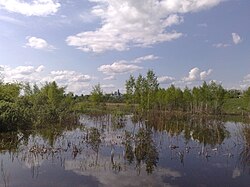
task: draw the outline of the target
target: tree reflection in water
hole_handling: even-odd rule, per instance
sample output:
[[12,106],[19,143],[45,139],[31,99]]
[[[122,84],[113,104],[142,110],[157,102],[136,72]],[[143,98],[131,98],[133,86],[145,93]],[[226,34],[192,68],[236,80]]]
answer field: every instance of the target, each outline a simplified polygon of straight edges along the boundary
[[240,164],[243,168],[244,169],[250,167],[250,129],[249,125],[246,125],[242,130],[242,134],[245,141],[245,143],[243,145],[242,152],[241,150],[239,158]]
[[154,143],[152,139],[152,130],[149,128],[140,128],[138,132],[135,137],[135,143],[136,147],[135,148],[136,166],[138,168],[138,172],[140,172],[141,164],[143,162],[145,162],[146,166],[146,170],[148,174],[151,174],[157,165],[159,158],[158,152]]
[[[191,148],[186,145],[190,142],[202,148],[207,147],[223,147],[224,140],[230,138],[229,132],[225,126],[225,123],[220,120],[209,118],[197,118],[192,116],[158,115],[147,115],[147,120],[143,120],[143,116],[134,117],[117,114],[113,118],[108,115],[88,119],[80,128],[64,129],[44,130],[23,134],[25,133],[0,134],[0,147],[1,153],[8,151],[17,155],[13,158],[25,163],[25,167],[33,169],[37,176],[39,171],[33,168],[37,168],[46,161],[55,160],[59,161],[61,165],[69,170],[75,170],[87,173],[87,171],[92,172],[108,171],[115,174],[124,172],[128,172],[130,168],[135,168],[138,175],[143,173],[151,174],[158,171],[162,152],[164,153],[166,157],[171,157],[172,151],[179,161],[184,165],[184,159],[191,149],[190,157],[194,158]],[[243,133],[245,142],[243,150],[240,155],[241,166],[250,166],[250,127],[243,127]],[[166,145],[175,139],[180,139],[180,145]],[[161,138],[166,140],[160,145]],[[225,154],[221,150],[220,154]]]
[[154,130],[162,132],[163,131],[165,131],[172,137],[183,135],[185,139],[186,142],[193,140],[197,141],[206,145],[214,146],[218,144],[219,145],[227,138],[229,137],[229,133],[224,124],[221,120],[210,118],[195,117],[189,116],[170,115],[163,116],[165,115],[153,115],[148,117],[146,122],[147,126],[151,126]]

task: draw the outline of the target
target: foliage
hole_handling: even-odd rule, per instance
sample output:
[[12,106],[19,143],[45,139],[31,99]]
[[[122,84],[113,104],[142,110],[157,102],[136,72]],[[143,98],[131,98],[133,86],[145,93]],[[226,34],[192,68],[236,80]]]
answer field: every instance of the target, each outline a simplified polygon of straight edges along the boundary
[[45,127],[49,124],[54,124],[77,123],[77,113],[86,112],[92,114],[98,114],[109,113],[116,110],[113,120],[114,124],[120,124],[122,118],[117,111],[121,111],[126,112],[128,109],[138,115],[139,119],[146,113],[150,111],[171,112],[175,111],[186,112],[194,114],[236,114],[249,115],[250,111],[250,87],[243,92],[236,90],[225,90],[221,85],[214,82],[206,83],[205,81],[201,86],[197,87],[180,89],[172,85],[167,88],[160,88],[155,73],[150,69],[144,78],[141,74],[136,78],[131,75],[125,84],[126,90],[126,94],[121,94],[119,90],[111,94],[104,94],[101,88],[100,84],[95,85],[90,95],[86,95],[76,96],[72,93],[65,94],[65,87],[59,87],[56,82],[47,83],[39,88],[35,83],[33,86],[28,83],[23,84],[17,83],[5,83],[0,80],[0,131],[8,131],[28,128],[33,127]]
[[100,105],[100,104],[103,100],[103,92],[100,86],[100,84],[98,84],[94,86],[93,87],[90,97],[90,101],[95,105]]
[[146,170],[148,174],[151,174],[154,170],[154,169],[157,165],[159,158],[159,154],[153,141],[152,137],[152,133],[151,129],[148,129],[140,128],[137,134],[136,135],[136,141],[135,154],[137,167],[140,168],[141,162],[145,162],[146,166]]
[[[22,85],[16,83],[0,84],[0,131],[8,131],[23,128],[28,128],[35,125],[44,126],[51,124],[62,123],[71,121],[75,122],[75,117],[73,109],[74,101],[72,94],[65,94],[65,88],[58,87],[56,82],[47,83],[39,89],[37,85],[32,86],[27,83]],[[23,89],[23,94],[20,93]]]
[[129,80],[127,80],[125,85],[126,89],[126,103],[130,105],[133,104],[139,104],[139,107],[142,111],[146,109],[148,110],[152,108],[154,105],[156,101],[156,94],[159,88],[159,85],[157,81],[157,78],[152,70],[149,70],[146,77],[144,77],[140,74],[136,80],[133,76],[130,76]]
[[[225,102],[226,96],[230,95],[221,85],[214,82],[208,84],[205,82],[199,87],[195,87],[192,89],[187,88],[187,87],[183,90],[172,85],[166,89],[162,88],[159,88],[159,84],[157,78],[152,70],[149,70],[146,77],[144,77],[140,74],[137,78],[130,76],[129,80],[126,81],[126,100],[127,104],[135,106],[135,104],[138,104],[140,111],[158,110],[163,111],[174,111],[172,110],[181,111],[187,111],[193,113],[217,114],[221,114],[223,111],[223,107]],[[232,96],[233,93],[230,92]]]

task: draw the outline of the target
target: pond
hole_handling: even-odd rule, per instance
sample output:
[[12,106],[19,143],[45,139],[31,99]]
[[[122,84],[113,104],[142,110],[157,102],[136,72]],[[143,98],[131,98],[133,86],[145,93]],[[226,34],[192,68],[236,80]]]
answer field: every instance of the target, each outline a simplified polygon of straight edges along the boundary
[[236,122],[218,119],[213,119],[189,117],[154,117],[144,121],[138,121],[132,116],[115,116],[105,115],[103,116],[82,116],[80,120],[81,126],[62,129],[53,128],[45,130],[9,133],[0,134],[0,160],[1,164],[0,179],[0,186],[73,186],[148,186],[250,186],[250,125],[242,122]]

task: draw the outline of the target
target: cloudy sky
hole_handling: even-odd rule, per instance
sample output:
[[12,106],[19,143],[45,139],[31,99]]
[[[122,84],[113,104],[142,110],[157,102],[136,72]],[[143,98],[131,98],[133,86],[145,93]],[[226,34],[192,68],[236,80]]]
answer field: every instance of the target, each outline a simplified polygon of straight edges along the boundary
[[249,40],[250,28],[249,20],[250,16],[250,1],[245,0],[105,0],[0,0],[0,59],[1,73],[6,82],[17,81],[21,82],[42,83],[46,81],[57,81],[59,85],[63,86],[67,85],[67,91],[72,91],[78,94],[88,94],[93,85],[100,83],[104,91],[109,92],[119,89],[123,92],[125,80],[132,74],[136,76],[140,73],[145,75],[149,68],[154,70],[162,87],[167,87],[171,84],[181,87],[199,85],[204,81],[214,80],[226,87],[243,89],[250,86],[250,44]]

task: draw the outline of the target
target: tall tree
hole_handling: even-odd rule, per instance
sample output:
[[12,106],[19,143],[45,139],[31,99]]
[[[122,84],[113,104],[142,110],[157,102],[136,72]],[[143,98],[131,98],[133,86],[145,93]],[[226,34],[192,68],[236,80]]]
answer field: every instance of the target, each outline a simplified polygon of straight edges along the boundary
[[154,103],[155,103],[156,95],[157,92],[159,88],[159,84],[157,80],[157,78],[154,72],[152,71],[154,70],[148,70],[146,78],[146,82],[147,86],[146,84],[147,92],[147,109],[151,109]]
[[92,101],[94,105],[99,105],[103,100],[103,92],[101,88],[100,84],[98,84],[92,87],[92,91],[90,97],[91,103]]
[[135,88],[136,84],[135,83],[135,79],[131,74],[128,80],[127,80],[125,85],[126,89],[126,98],[127,104],[135,104]]

